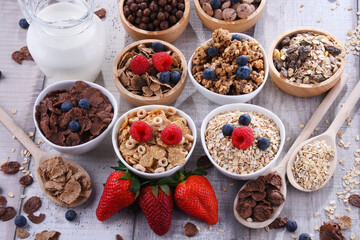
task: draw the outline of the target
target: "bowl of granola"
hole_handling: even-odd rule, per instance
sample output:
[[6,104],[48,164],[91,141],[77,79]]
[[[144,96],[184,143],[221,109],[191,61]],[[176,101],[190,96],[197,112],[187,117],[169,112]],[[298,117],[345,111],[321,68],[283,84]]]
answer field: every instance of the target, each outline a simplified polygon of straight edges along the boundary
[[239,33],[231,33],[224,29],[216,29],[212,35],[212,39],[210,39],[197,48],[188,63],[188,70],[190,78],[196,89],[203,95],[210,100],[218,104],[239,103],[244,103],[249,101],[259,93],[265,84],[268,76],[268,62],[267,57],[263,48],[256,40],[247,35]]
[[113,79],[118,90],[124,99],[135,106],[150,105],[156,104],[167,105],[176,100],[183,90],[186,82],[187,72],[187,63],[185,58],[181,51],[171,44],[164,41],[152,39],[147,39],[132,43],[123,49],[116,58],[113,65]]
[[192,119],[184,112],[175,108],[161,105],[149,105],[132,109],[122,115],[116,122],[112,132],[112,139],[113,147],[118,157],[125,166],[138,176],[149,179],[155,179],[170,176],[183,167],[190,157],[194,149],[196,141],[196,127]]
[[275,166],[280,155],[285,141],[285,128],[281,120],[272,112],[260,106],[249,104],[238,103],[224,105],[213,110],[205,117],[201,126],[201,140],[204,151],[213,164],[222,174],[233,179],[240,180],[247,180],[256,178],[262,175],[267,171]]
[[309,27],[299,27],[285,32],[279,35],[272,43],[269,49],[268,56],[270,60],[269,65],[270,75],[273,82],[281,89],[291,95],[301,97],[312,97],[324,93],[335,85],[340,79],[345,67],[345,52],[341,44],[334,36],[327,32],[320,29]]

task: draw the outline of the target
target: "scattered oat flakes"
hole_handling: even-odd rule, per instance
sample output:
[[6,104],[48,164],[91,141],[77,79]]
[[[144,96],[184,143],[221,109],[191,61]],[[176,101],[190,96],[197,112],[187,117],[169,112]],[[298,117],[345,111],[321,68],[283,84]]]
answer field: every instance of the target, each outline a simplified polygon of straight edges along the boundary
[[232,186],[230,187],[234,186],[234,183],[230,183],[229,186]]
[[9,192],[8,195],[11,199],[12,198],[14,197],[14,194],[11,192]]
[[350,7],[346,10],[351,11],[354,9],[351,7]]
[[299,124],[297,125],[301,128],[304,128],[304,124]]
[[303,8],[304,6],[304,4],[302,4],[301,3],[300,8]]
[[314,215],[315,218],[319,216],[319,213],[317,212],[315,212]]
[[14,148],[13,148],[10,150],[14,153],[16,149]]
[[357,237],[353,234],[351,234],[350,239],[353,240]]
[[327,118],[325,121],[325,122],[328,126],[330,124]]
[[33,137],[34,136],[34,132],[32,132],[30,131],[28,135],[29,137]]
[[16,114],[17,112],[17,110],[16,109],[12,109],[12,114]]
[[290,136],[286,138],[286,140],[287,142],[291,140],[291,137]]
[[25,194],[21,194],[20,197],[22,199],[23,199],[27,196]]
[[289,236],[293,239],[297,239],[297,237],[298,236],[294,235]]
[[320,230],[320,226],[315,226],[314,229],[315,231],[319,231]]
[[317,21],[319,24],[322,20],[322,18],[319,18]]

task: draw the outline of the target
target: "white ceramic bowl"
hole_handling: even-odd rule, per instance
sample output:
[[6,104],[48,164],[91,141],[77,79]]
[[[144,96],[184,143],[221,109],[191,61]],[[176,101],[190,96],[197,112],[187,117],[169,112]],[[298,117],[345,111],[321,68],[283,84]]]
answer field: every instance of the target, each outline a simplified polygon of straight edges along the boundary
[[49,145],[56,150],[60,152],[68,154],[77,155],[87,152],[93,149],[101,143],[110,131],[116,120],[118,113],[118,107],[117,102],[113,95],[109,91],[103,87],[97,84],[90,82],[84,81],[91,87],[99,89],[108,99],[113,106],[113,110],[114,116],[111,122],[107,127],[100,135],[89,141],[85,143],[79,145],[73,146],[60,146],[55,144],[51,142],[45,137],[41,131],[38,123],[35,117],[36,110],[36,106],[40,104],[40,101],[44,99],[45,95],[46,95],[52,91],[57,90],[70,90],[71,86],[78,80],[65,80],[53,84],[44,89],[39,95],[36,100],[34,105],[33,112],[33,118],[36,128],[39,132],[40,136],[45,142],[45,143]]
[[[213,164],[221,173],[230,178],[238,180],[247,180],[254,179],[262,175],[267,171],[275,166],[283,148],[286,136],[285,128],[282,122],[275,114],[268,110],[262,107],[256,105],[248,104],[238,103],[236,104],[228,104],[217,108],[212,111],[205,117],[201,126],[201,142],[204,150],[206,154]],[[218,165],[213,159],[210,154],[206,145],[205,136],[205,131],[207,127],[209,121],[219,114],[222,113],[232,111],[232,110],[249,111],[259,112],[273,120],[278,127],[280,131],[280,135],[281,139],[280,146],[277,153],[272,161],[266,166],[260,170],[253,173],[247,174],[237,174],[227,171]]]
[[[267,55],[264,49],[259,42],[259,45],[263,53],[264,59],[264,64],[265,72],[264,81],[256,90],[252,92],[247,94],[237,95],[224,95],[213,92],[204,87],[195,80],[193,76],[191,71],[192,69],[192,60],[195,53],[195,51],[188,62],[188,74],[192,82],[197,90],[204,96],[211,101],[212,101],[220,105],[228,104],[233,103],[244,103],[249,101],[255,97],[261,90],[264,86],[267,80],[269,72],[269,68]],[[230,35],[234,35],[236,34],[240,35],[243,39],[249,39],[252,41],[256,41],[255,39],[245,34],[239,33],[230,33]],[[210,38],[209,40],[205,42],[207,42],[211,40]]]
[[118,140],[118,133],[120,128],[123,124],[126,116],[135,111],[141,109],[145,109],[146,111],[150,111],[159,107],[162,107],[164,110],[170,106],[158,105],[146,105],[148,106],[143,106],[132,109],[122,115],[116,122],[114,127],[112,131],[112,142],[114,150],[116,154],[123,164],[131,171],[135,174],[143,178],[150,179],[156,179],[165,177],[169,177],[179,170],[183,168],[191,156],[196,144],[197,136],[196,127],[194,122],[187,114],[180,110],[176,109],[178,114],[186,120],[194,138],[192,147],[187,156],[184,165],[175,167],[167,171],[160,173],[148,173],[142,172],[134,168],[125,161],[120,152],[118,148],[119,145]]

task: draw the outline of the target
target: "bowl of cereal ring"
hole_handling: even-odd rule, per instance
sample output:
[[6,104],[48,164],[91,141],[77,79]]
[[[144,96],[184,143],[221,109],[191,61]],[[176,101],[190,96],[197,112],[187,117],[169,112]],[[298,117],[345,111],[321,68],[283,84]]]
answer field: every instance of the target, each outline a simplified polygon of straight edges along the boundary
[[311,27],[299,27],[285,32],[281,34],[274,40],[270,46],[268,54],[270,75],[273,82],[282,90],[291,95],[301,97],[312,97],[324,93],[335,85],[340,79],[345,67],[345,51],[338,40],[331,34],[323,30]]
[[221,105],[232,103],[244,103],[249,101],[259,93],[265,84],[268,77],[268,60],[264,49],[259,42],[247,35],[239,33],[229,33],[229,31],[224,29],[216,29],[212,35],[212,38],[198,47],[188,62],[188,72],[191,80],[197,90],[209,100]]
[[200,132],[202,146],[206,154],[218,171],[230,178],[238,180],[248,180],[257,178],[276,166],[285,142],[286,135],[284,126],[281,120],[272,112],[260,106],[249,104],[238,103],[224,105],[213,110],[205,117],[202,123]]
[[192,119],[184,112],[173,107],[161,105],[148,105],[129,110],[120,117],[115,124],[112,133],[112,143],[116,154],[123,164],[135,174],[146,179],[155,179],[170,176],[183,167],[190,157],[194,149],[196,141],[196,127]]

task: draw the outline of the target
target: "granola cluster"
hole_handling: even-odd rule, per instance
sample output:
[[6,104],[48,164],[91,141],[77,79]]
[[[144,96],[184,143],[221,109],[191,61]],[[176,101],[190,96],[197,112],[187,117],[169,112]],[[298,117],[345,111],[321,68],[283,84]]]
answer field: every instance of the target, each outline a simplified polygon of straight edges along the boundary
[[[264,81],[265,72],[264,59],[264,54],[262,51],[258,42],[245,39],[240,41],[232,38],[228,30],[222,29],[216,29],[212,36],[212,40],[202,44],[195,51],[194,57],[192,59],[192,75],[197,82],[206,88],[216,93],[224,95],[238,95],[250,93],[257,89]],[[237,58],[242,55],[246,55],[248,59],[248,63],[246,65],[251,69],[251,73],[249,79],[241,79],[236,76],[236,72],[239,66],[237,63]],[[215,78],[212,80],[208,80],[203,77],[203,70],[210,68],[215,71]],[[216,57],[212,57],[208,56],[207,51],[210,46],[213,46],[217,48],[218,53]]]
[[[188,127],[187,121],[177,113],[177,109],[170,107],[164,109],[160,107],[148,112],[144,109],[140,109],[129,114],[125,119],[125,121],[119,131],[118,139],[119,143],[119,150],[125,161],[139,171],[150,173],[160,173],[185,164],[186,158],[193,145],[194,138],[191,131]],[[131,136],[130,129],[131,125],[138,121],[142,121],[150,125],[152,129],[152,136],[147,142],[138,142]],[[183,138],[179,144],[173,145],[168,145],[163,142],[160,137],[163,129],[172,123],[181,129]]]
[[337,41],[331,37],[311,32],[297,34],[291,38],[287,37],[283,39],[273,53],[273,59],[275,67],[279,71],[281,76],[288,79],[293,82],[304,84],[313,84],[322,82],[333,76],[340,67],[343,62],[345,54],[343,49]]

